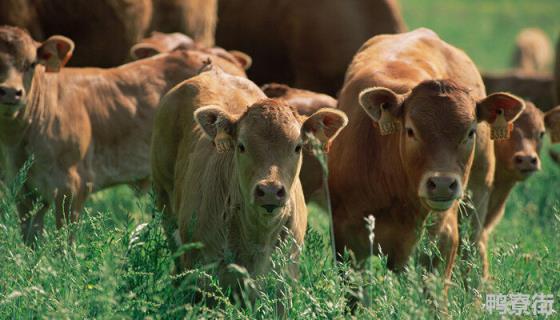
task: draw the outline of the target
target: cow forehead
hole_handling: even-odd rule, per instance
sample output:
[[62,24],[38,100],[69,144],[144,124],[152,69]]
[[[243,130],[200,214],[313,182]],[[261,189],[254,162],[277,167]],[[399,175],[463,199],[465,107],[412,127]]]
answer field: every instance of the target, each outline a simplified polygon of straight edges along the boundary
[[280,143],[297,140],[300,136],[301,122],[298,115],[292,107],[279,101],[267,100],[255,104],[249,107],[245,113],[241,117],[239,121],[238,133],[240,138],[255,140],[265,140],[270,143]]
[[520,128],[522,130],[527,133],[532,133],[535,131],[544,131],[545,129],[543,113],[530,102],[526,102],[526,107],[521,114],[516,120],[514,124],[516,128]]
[[31,37],[23,30],[15,27],[3,26],[5,27],[0,27],[0,60],[4,63],[8,63],[8,59],[12,63],[18,65],[26,61],[33,61],[36,56],[36,47]]

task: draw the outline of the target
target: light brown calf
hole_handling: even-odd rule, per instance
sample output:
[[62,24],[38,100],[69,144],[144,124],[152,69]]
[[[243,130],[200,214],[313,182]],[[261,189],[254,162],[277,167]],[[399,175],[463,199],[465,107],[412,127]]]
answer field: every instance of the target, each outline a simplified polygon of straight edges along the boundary
[[490,198],[488,211],[479,241],[480,252],[483,260],[483,270],[485,279],[489,276],[489,265],[487,255],[487,244],[489,235],[504,215],[506,202],[511,191],[516,184],[525,180],[535,172],[541,170],[540,151],[546,129],[550,133],[552,142],[560,142],[560,107],[544,114],[530,102],[526,102],[526,108],[515,121],[510,140],[495,141],[496,167],[494,184]]
[[[348,121],[342,112],[331,109],[321,109],[306,119],[299,116],[295,109],[279,100],[267,99],[263,92],[249,80],[228,75],[214,68],[178,85],[163,98],[155,122],[152,153],[152,168],[157,204],[164,213],[164,225],[172,251],[182,243],[201,242],[205,248],[184,253],[179,264],[184,269],[201,264],[218,263],[221,285],[237,288],[239,278],[227,269],[232,262],[246,268],[252,276],[267,272],[271,267],[271,255],[281,239],[291,232],[300,246],[303,242],[307,220],[307,211],[298,175],[301,167],[303,145],[308,131],[324,138],[323,143],[333,139]],[[294,247],[292,251],[293,259],[297,259],[298,249]]]
[[[3,157],[2,166],[10,179],[30,156],[34,155],[35,160],[22,192],[25,196],[19,203],[19,211],[23,236],[26,242],[30,243],[42,232],[44,215],[49,205],[55,203],[56,225],[61,228],[65,220],[73,222],[77,220],[84,201],[89,193],[121,183],[131,183],[148,178],[150,173],[149,154],[153,118],[161,96],[179,82],[196,74],[209,58],[232,74],[245,75],[242,69],[218,57],[195,51],[179,51],[109,69],[83,68],[61,68],[70,57],[74,44],[66,37],[54,36],[42,43],[37,43],[23,30],[12,27],[0,27],[0,153]],[[40,201],[43,206],[32,218],[30,212],[35,201]]]
[[549,38],[544,31],[538,28],[526,28],[521,30],[516,39],[513,57],[513,67],[517,70],[526,73],[548,72],[552,62],[554,54],[551,42]]
[[435,223],[428,230],[431,237],[437,239],[440,251],[448,263],[444,273],[449,279],[458,246],[457,212],[458,200],[462,198],[468,186],[473,191],[473,201],[477,209],[485,210],[494,170],[494,157],[488,124],[505,126],[514,120],[523,108],[523,101],[509,94],[497,93],[486,97],[481,77],[475,65],[464,52],[444,42],[430,29],[418,29],[409,33],[376,36],[367,41],[356,55],[346,74],[346,80],[339,99],[339,108],[349,116],[349,125],[333,143],[329,156],[330,186],[337,249],[340,254],[346,248],[351,249],[361,261],[369,256],[369,241],[363,218],[372,215],[376,218],[375,240],[374,249],[380,246],[383,253],[387,255],[389,268],[399,270],[404,267],[418,240],[430,211]]

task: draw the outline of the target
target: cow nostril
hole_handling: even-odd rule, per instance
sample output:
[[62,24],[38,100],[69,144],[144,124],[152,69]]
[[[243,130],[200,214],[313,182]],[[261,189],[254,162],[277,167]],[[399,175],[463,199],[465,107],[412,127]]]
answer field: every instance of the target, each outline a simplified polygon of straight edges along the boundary
[[457,180],[454,180],[449,187],[452,192],[456,192],[458,188],[458,184]]
[[23,94],[23,90],[19,89],[21,90],[17,90],[15,93],[15,97],[17,98],[21,98]]
[[520,156],[515,156],[514,158],[514,162],[517,164],[519,164],[523,163],[523,158]]
[[537,165],[537,158],[536,157],[532,157],[530,162],[531,162],[532,165]]
[[260,187],[261,186],[257,186],[255,190],[255,193],[256,197],[262,197],[266,194],[265,193]]
[[428,179],[427,184],[428,190],[432,191],[436,189],[437,187],[436,183],[431,179]]
[[2,88],[0,88],[0,96],[2,96],[6,95],[6,91]]
[[284,198],[286,196],[286,192],[284,187],[281,187],[277,192],[276,194],[278,198]]

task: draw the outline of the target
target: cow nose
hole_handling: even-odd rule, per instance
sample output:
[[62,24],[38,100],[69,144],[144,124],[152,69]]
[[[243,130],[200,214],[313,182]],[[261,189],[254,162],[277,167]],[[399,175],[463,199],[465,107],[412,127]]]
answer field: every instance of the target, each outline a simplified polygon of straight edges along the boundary
[[446,201],[458,198],[460,184],[457,178],[452,176],[434,176],[427,179],[426,183],[426,187],[428,192],[428,197],[433,200],[438,201]]
[[255,187],[254,192],[255,204],[262,207],[269,213],[271,213],[277,208],[284,206],[286,202],[287,194],[285,189],[283,185],[277,182],[271,181],[264,181],[259,183]]
[[540,169],[540,166],[539,159],[536,154],[518,154],[514,156],[514,163],[516,168],[523,173],[532,172],[536,171]]
[[22,98],[24,93],[23,89],[13,88],[4,86],[0,86],[0,102],[6,104],[16,104],[20,102]]

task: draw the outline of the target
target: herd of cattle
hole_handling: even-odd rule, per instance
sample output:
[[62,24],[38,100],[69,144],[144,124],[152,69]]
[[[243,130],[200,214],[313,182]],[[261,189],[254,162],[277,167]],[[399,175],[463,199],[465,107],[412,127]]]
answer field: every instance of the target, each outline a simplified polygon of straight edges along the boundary
[[[160,0],[40,1],[8,0],[0,3],[0,8],[0,48],[0,135],[1,175],[9,182],[30,157],[35,157],[17,204],[24,241],[32,246],[41,235],[45,213],[54,205],[57,227],[77,221],[88,194],[119,184],[142,185],[152,182],[171,251],[188,242],[203,242],[204,248],[184,253],[176,262],[179,269],[218,262],[221,284],[234,286],[239,279],[226,266],[233,262],[246,268],[254,276],[271,269],[271,254],[281,240],[292,234],[299,245],[303,244],[307,221],[306,203],[323,190],[321,166],[308,149],[311,140],[320,142],[328,154],[329,185],[337,253],[350,248],[361,262],[371,253],[363,217],[375,216],[375,246],[388,256],[389,269],[402,270],[412,253],[429,214],[435,219],[427,233],[436,240],[445,259],[445,276],[449,279],[459,246],[458,219],[468,219],[472,226],[472,241],[477,244],[484,265],[484,276],[488,276],[487,243],[489,234],[504,214],[505,203],[513,186],[541,168],[539,153],[546,131],[554,142],[560,142],[560,108],[554,108],[553,77],[543,72],[552,58],[553,48],[543,49],[539,30],[530,29],[519,36],[514,60],[519,69],[501,74],[481,74],[467,54],[439,38],[435,32],[422,28],[407,32],[395,0],[326,0],[319,8],[310,0]],[[462,201],[471,202],[466,215],[458,215]],[[293,246],[292,255],[297,262],[298,248]]]

